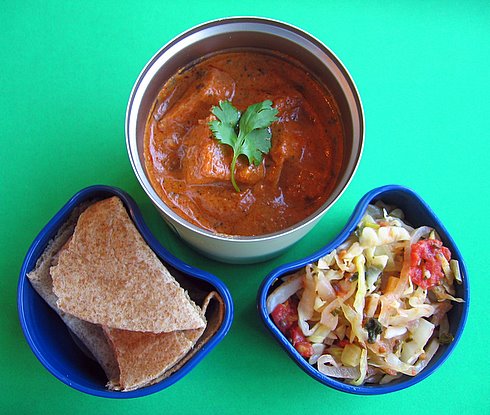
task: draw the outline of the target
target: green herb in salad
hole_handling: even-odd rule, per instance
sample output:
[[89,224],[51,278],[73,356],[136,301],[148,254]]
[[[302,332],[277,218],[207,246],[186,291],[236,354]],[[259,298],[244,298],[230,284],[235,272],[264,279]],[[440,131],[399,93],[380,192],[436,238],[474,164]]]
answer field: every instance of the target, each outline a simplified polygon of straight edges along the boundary
[[230,169],[231,171],[231,181],[236,191],[241,192],[235,180],[235,173],[236,161],[240,155],[245,155],[249,162],[257,166],[263,161],[263,155],[269,153],[271,146],[271,135],[270,126],[277,118],[278,109],[272,107],[272,101],[266,100],[262,102],[254,104],[249,106],[246,111],[242,114],[228,101],[220,101],[218,106],[213,106],[212,112],[219,120],[214,120],[209,123],[210,128],[214,136],[220,143],[228,145],[233,148],[233,156]]
[[368,342],[372,344],[376,342],[376,337],[382,333],[382,326],[376,318],[370,318],[367,322],[365,326],[366,331],[367,329],[368,335]]

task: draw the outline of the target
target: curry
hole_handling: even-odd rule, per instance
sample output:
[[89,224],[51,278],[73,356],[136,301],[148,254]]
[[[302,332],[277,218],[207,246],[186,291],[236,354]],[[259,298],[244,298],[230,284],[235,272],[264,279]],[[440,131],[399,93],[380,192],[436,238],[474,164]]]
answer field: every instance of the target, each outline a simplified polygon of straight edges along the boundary
[[[207,57],[185,68],[168,80],[161,90],[150,114],[145,130],[145,164],[152,186],[165,203],[181,217],[202,228],[220,234],[247,236],[270,234],[289,227],[305,219],[321,207],[336,186],[342,162],[344,134],[338,107],[331,93],[296,61],[285,55],[254,50],[224,52]],[[230,101],[240,111],[244,111],[249,105],[269,99],[278,111],[277,120],[271,126],[271,148],[258,166],[249,163],[245,156],[240,156],[236,164],[235,177],[241,191],[237,193],[230,181],[230,164],[234,149],[218,142],[209,128],[209,122],[215,118],[211,112],[212,107],[225,100]]]

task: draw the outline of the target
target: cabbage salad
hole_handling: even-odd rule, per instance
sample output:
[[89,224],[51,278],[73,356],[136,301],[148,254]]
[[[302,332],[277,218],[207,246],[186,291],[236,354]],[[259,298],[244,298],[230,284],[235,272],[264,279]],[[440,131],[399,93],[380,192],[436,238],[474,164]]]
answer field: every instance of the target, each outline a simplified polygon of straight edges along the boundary
[[452,342],[447,314],[452,307],[452,302],[463,302],[461,298],[455,298],[454,282],[462,284],[458,261],[451,258],[451,253],[442,243],[434,229],[424,226],[415,229],[404,222],[403,212],[379,203],[370,205],[354,233],[339,247],[295,274],[284,277],[282,283],[267,298],[267,309],[277,327],[291,342],[297,351],[322,373],[356,385],[367,383],[385,384],[403,375],[415,376],[425,368],[440,346]]

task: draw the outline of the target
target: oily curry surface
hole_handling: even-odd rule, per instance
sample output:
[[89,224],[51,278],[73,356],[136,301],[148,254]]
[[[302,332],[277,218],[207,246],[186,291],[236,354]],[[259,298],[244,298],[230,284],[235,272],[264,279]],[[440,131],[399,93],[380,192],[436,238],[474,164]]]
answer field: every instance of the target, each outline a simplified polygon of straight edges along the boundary
[[[152,186],[167,205],[183,218],[200,227],[221,234],[249,236],[272,233],[296,224],[316,211],[325,201],[335,187],[342,161],[343,143],[343,130],[337,105],[328,90],[312,77],[297,63],[285,56],[254,51],[220,53],[204,59],[181,71],[167,82],[160,92],[147,122],[145,133],[145,163]],[[242,113],[249,105],[269,99],[278,110],[278,120],[271,125],[272,147],[259,166],[249,165],[246,156],[239,156],[234,176],[242,192],[236,192],[230,181],[230,167],[233,151],[231,147],[218,143],[207,125],[214,118],[210,110],[222,100],[229,100]]]

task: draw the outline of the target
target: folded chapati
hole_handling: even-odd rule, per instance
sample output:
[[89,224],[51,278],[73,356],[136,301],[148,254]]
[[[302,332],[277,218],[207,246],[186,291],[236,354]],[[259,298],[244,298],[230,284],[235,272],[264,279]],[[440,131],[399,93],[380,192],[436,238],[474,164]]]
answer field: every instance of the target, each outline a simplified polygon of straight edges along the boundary
[[54,293],[58,297],[57,306],[62,310],[86,321],[118,329],[156,333],[201,328],[206,326],[199,309],[175,280],[143,239],[128,215],[120,199],[115,196],[89,206],[80,216],[72,238],[60,254],[58,264],[51,269]]
[[[208,338],[209,334],[215,333],[222,320],[222,316],[220,312],[211,319],[208,335],[203,337],[204,328],[185,330],[159,334],[138,332],[103,327],[106,336],[113,349],[120,375],[116,381],[109,382],[108,387],[115,390],[129,391],[156,383],[167,377],[176,370],[191,357],[190,351],[194,348],[194,352],[198,350]],[[211,301],[216,300],[219,306],[223,306],[216,292],[210,292],[203,301],[202,308],[203,319]],[[166,353],[160,353],[163,349]]]
[[[177,370],[189,360],[218,329],[223,319],[223,302],[216,292],[206,292],[192,286],[193,296],[201,302],[202,308],[198,307],[146,244],[129,217],[122,203],[116,196],[105,200],[77,207],[38,260],[35,269],[27,275],[33,287],[48,304],[53,308],[101,366],[107,375],[109,389],[125,391],[133,390],[159,382]],[[209,309],[209,323],[205,316]],[[212,299],[214,304],[209,308]]]

